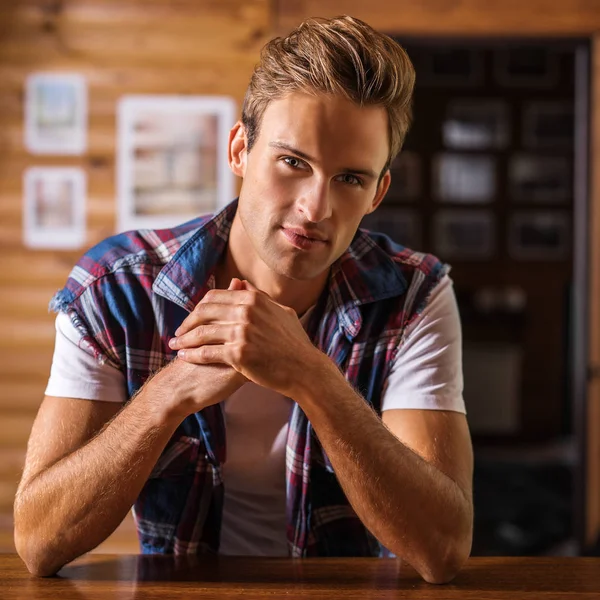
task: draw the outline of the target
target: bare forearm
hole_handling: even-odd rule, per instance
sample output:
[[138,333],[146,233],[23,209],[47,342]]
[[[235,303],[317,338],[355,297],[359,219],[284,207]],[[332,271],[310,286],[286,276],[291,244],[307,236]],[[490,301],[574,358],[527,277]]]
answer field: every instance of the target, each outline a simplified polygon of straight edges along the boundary
[[315,375],[305,379],[322,382],[317,389],[300,391],[297,399],[311,422],[343,488],[345,493],[360,519],[381,543],[416,568],[427,581],[439,582],[450,579],[469,554],[471,541],[472,517],[472,501],[454,481],[400,442],[385,426],[364,400],[351,389],[338,371],[317,363]]
[[39,575],[53,574],[65,564],[96,546],[109,536],[123,519],[138,495],[163,449],[177,426],[177,421],[161,421],[149,412],[142,393],[127,406],[95,437],[85,445],[22,484],[15,499],[15,539],[18,550],[32,571]]

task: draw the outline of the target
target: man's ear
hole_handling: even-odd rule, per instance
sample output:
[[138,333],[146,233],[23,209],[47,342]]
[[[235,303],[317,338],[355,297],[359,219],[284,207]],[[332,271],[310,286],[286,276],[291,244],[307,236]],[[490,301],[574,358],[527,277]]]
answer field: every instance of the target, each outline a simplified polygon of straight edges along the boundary
[[391,176],[389,168],[384,175],[379,183],[376,194],[369,208],[365,214],[369,214],[373,212],[380,205],[386,194],[389,188],[391,181]]
[[244,126],[241,121],[238,121],[230,131],[228,147],[228,160],[230,168],[235,175],[241,178],[245,176],[247,153],[247,140]]

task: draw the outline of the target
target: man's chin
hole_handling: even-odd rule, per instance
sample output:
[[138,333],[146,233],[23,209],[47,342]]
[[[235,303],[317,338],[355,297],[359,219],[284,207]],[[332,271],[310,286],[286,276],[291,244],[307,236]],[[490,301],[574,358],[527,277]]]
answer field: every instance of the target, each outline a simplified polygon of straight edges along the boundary
[[313,280],[323,275],[323,273],[330,267],[311,264],[303,264],[299,261],[295,262],[292,264],[284,264],[280,263],[273,266],[272,270],[279,275],[294,281],[308,281]]

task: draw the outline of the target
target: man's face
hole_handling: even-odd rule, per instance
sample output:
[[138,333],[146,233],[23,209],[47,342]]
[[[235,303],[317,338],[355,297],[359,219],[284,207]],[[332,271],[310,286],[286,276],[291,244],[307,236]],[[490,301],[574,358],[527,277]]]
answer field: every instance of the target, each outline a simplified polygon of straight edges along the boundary
[[244,130],[239,128],[231,143],[233,157],[238,159],[237,167],[232,163],[233,170],[243,178],[237,217],[247,238],[245,245],[275,273],[292,279],[306,280],[318,277],[347,249],[363,216],[375,209],[385,194],[390,179],[387,173],[378,187],[379,176],[388,158],[388,116],[383,107],[361,107],[341,97],[320,95],[316,96],[298,92],[271,102],[265,110],[255,144],[250,152],[246,152]]

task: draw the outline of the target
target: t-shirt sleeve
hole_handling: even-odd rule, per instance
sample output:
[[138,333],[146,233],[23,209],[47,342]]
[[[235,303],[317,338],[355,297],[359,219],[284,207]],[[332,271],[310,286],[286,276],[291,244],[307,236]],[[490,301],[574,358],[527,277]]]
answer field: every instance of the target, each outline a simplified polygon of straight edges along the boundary
[[462,351],[462,338],[459,314],[452,282],[449,276],[445,275],[431,293],[427,305],[419,316],[410,326],[398,351],[383,393],[381,407],[382,411],[393,409],[422,409],[447,410],[466,413],[463,394]]
[[45,394],[49,396],[86,399],[122,403],[126,401],[127,396],[125,378],[121,371],[106,361],[101,363],[82,342],[82,335],[73,324],[68,314],[62,312],[57,315],[55,322],[56,335],[54,351],[49,379]]

